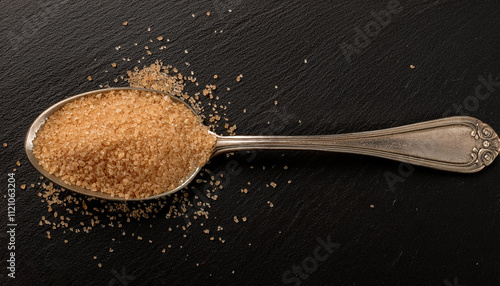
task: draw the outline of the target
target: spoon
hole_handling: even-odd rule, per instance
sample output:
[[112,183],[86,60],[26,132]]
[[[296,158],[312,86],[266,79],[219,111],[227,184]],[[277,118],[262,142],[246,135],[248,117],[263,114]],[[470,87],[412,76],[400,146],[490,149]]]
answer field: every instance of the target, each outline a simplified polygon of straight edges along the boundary
[[[265,149],[294,150],[308,150],[337,152],[367,155],[399,161],[440,170],[463,173],[473,173],[481,170],[492,163],[500,151],[499,137],[490,126],[472,117],[458,116],[434,120],[387,129],[363,132],[331,135],[307,136],[222,136],[214,134],[217,138],[212,157],[224,153],[245,150]],[[153,199],[172,194],[185,187],[195,178],[201,167],[196,168],[177,188],[163,193],[145,198],[129,199],[118,197],[113,197],[105,193],[93,191],[66,183],[42,168],[33,153],[33,141],[37,132],[49,116],[67,104],[80,98],[114,90],[141,90],[153,92],[170,96],[174,101],[183,103],[196,115],[195,111],[185,102],[181,99],[164,92],[139,88],[109,88],[82,93],[64,100],[53,105],[40,114],[30,127],[25,140],[25,151],[30,162],[42,175],[58,185],[78,193],[103,199],[123,201],[139,201]]]

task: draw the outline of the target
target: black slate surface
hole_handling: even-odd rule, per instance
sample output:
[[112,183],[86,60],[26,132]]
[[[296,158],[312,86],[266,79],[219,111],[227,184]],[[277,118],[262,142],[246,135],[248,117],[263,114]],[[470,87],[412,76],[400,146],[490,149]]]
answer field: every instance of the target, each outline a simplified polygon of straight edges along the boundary
[[[0,86],[1,126],[0,143],[9,143],[1,149],[1,285],[293,285],[298,281],[304,285],[500,285],[499,207],[499,162],[476,174],[463,175],[401,165],[396,162],[361,156],[307,152],[260,152],[252,160],[246,153],[233,155],[241,170],[226,181],[217,201],[213,201],[205,226],[191,225],[184,239],[182,230],[167,231],[184,220],[166,220],[164,210],[156,217],[124,224],[123,228],[95,228],[88,234],[52,230],[50,241],[45,232],[51,227],[37,225],[42,215],[47,215],[46,206],[36,194],[41,188],[21,190],[18,184],[41,181],[23,153],[23,138],[31,122],[47,107],[69,96],[99,88],[99,84],[125,86],[112,80],[134,67],[160,60],[175,66],[185,74],[194,69],[200,84],[217,83],[220,103],[230,101],[227,113],[238,134],[325,134],[371,130],[462,114],[478,117],[500,131],[500,85],[492,84],[489,97],[480,99],[474,93],[482,78],[499,79],[500,22],[498,1],[280,1],[112,1],[2,1],[0,12]],[[8,174],[14,167],[17,186],[16,279],[7,278],[7,186]],[[394,10],[384,27],[375,30],[367,43],[356,39],[356,28],[363,29],[388,7]],[[229,162],[220,156],[207,167],[215,174],[228,169]],[[321,240],[336,243],[329,254],[322,248],[320,261],[312,258]],[[225,229],[215,234],[226,242],[210,241],[202,230],[220,225]],[[289,273],[296,265],[306,265],[297,278]],[[345,57],[343,43],[352,45],[350,62]],[[248,222],[235,224],[233,216],[248,217]],[[386,179],[389,173],[399,177],[391,186]],[[171,42],[148,42],[160,35]],[[120,233],[124,231],[141,235],[145,240]],[[147,56],[143,46],[148,45],[154,55]],[[265,186],[272,181],[277,183],[276,190]],[[234,80],[239,73],[245,75],[240,83]],[[88,217],[76,214],[71,218],[84,220]],[[102,208],[104,204],[93,202],[92,207]],[[171,244],[165,255],[160,250]],[[111,68],[112,61],[119,63],[116,69]],[[248,186],[249,194],[239,192]]]

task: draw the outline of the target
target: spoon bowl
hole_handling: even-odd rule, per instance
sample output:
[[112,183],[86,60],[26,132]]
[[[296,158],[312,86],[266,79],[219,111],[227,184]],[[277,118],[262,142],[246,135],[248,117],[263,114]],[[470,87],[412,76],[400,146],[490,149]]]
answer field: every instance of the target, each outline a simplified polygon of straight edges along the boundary
[[168,190],[163,193],[147,197],[148,198],[130,198],[126,199],[122,197],[112,196],[106,193],[98,191],[94,191],[74,185],[67,184],[60,178],[51,174],[40,165],[39,161],[35,156],[33,152],[34,147],[33,142],[38,131],[52,114],[60,109],[67,104],[84,97],[90,96],[115,90],[137,90],[153,92],[168,96],[174,101],[186,105],[197,117],[197,115],[190,105],[185,102],[181,99],[168,93],[149,89],[128,87],[126,88],[109,88],[91,91],[76,95],[63,100],[51,106],[39,115],[32,124],[29,129],[26,136],[24,145],[26,154],[30,162],[37,170],[41,175],[60,186],[67,189],[83,195],[109,200],[118,201],[139,201],[155,199],[172,194],[186,187],[196,176],[201,169],[201,167],[197,167],[191,174],[184,179],[183,183],[173,190]]

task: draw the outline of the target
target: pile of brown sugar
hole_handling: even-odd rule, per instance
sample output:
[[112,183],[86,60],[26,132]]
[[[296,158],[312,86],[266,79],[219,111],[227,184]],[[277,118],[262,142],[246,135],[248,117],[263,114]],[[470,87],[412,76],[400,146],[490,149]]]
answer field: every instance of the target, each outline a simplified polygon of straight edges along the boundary
[[69,184],[126,198],[144,198],[174,189],[184,181],[196,168],[205,164],[209,159],[214,147],[216,138],[184,104],[173,101],[170,97],[155,92],[115,90],[79,99],[66,105],[49,117],[34,139],[34,154],[44,169]]

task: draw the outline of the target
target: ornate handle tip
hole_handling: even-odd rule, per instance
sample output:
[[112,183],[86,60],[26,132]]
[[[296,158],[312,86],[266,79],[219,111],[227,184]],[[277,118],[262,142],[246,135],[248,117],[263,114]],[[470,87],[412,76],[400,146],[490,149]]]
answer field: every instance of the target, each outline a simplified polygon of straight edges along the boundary
[[489,166],[493,162],[500,152],[500,143],[499,138],[496,132],[487,124],[480,122],[476,126],[477,128],[472,132],[472,136],[477,140],[481,140],[481,146],[478,148],[474,148],[472,155],[478,165],[483,166]]

